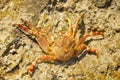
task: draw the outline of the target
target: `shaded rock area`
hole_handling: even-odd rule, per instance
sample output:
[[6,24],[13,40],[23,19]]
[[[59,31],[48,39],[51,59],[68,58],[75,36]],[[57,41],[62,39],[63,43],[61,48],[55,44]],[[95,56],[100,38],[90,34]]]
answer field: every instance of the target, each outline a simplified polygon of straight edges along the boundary
[[[0,80],[120,80],[120,0],[21,0],[0,0],[0,55]],[[40,55],[43,55],[44,53],[35,40],[34,37],[24,33],[20,30],[13,27],[11,26],[15,23],[22,23],[20,19],[22,18],[29,21],[33,26],[49,31],[58,32],[62,30],[68,30],[68,22],[65,21],[65,18],[70,18],[72,22],[73,26],[81,13],[85,13],[83,21],[84,21],[84,27],[80,27],[79,30],[80,33],[77,35],[82,35],[82,33],[85,29],[89,31],[104,31],[104,38],[100,36],[92,37],[87,38],[86,42],[85,43],[89,46],[97,50],[99,54],[99,58],[98,58],[93,54],[89,52],[84,51],[82,55],[75,59],[72,59],[66,62],[61,62],[57,61],[53,63],[38,63],[33,73],[32,78],[27,72],[27,68],[34,59]]]

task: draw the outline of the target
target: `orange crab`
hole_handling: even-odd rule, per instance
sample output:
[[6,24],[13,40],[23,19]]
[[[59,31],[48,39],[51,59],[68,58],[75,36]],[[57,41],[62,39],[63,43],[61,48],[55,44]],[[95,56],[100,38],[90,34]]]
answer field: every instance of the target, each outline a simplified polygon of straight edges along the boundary
[[46,54],[44,55],[42,55],[36,58],[28,68],[29,69],[27,69],[30,74],[31,74],[35,66],[38,62],[46,62],[58,60],[61,61],[66,61],[74,57],[77,57],[84,49],[85,51],[85,49],[90,51],[94,53],[98,56],[98,54],[96,50],[89,47],[85,44],[84,43],[85,39],[90,36],[101,35],[103,35],[103,32],[93,32],[87,33],[87,32],[81,37],[80,38],[77,43],[75,40],[76,33],[77,31],[79,21],[80,22],[82,22],[83,16],[85,14],[80,14],[80,18],[77,21],[73,29],[71,22],[69,18],[67,18],[69,25],[69,29],[67,34],[65,31],[59,32],[59,33],[56,38],[51,37],[48,35],[52,33],[49,32],[45,34],[47,35],[43,34],[45,32],[40,29],[33,27],[32,26],[29,22],[23,19],[20,20],[22,20],[24,24],[13,24],[14,27],[17,27],[23,31],[28,33],[34,36],[35,36],[35,38],[37,42],[42,49]]

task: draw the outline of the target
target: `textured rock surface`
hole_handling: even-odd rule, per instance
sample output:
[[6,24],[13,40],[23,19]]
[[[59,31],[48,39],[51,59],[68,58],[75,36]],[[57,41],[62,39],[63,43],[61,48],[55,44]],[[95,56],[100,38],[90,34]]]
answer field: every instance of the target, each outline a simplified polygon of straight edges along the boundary
[[[104,0],[107,1],[111,1],[111,4],[105,8],[104,7],[102,7],[107,4],[101,0],[101,4],[98,0],[21,0],[23,1],[17,0],[3,0],[5,1],[0,0],[0,35],[1,33],[0,40],[0,79],[5,80],[94,80],[119,80],[120,78],[120,0]],[[104,31],[104,38],[102,39],[101,40],[101,36],[93,37],[88,38],[86,42],[91,47],[96,49],[99,53],[99,58],[95,57],[97,56],[86,51],[85,53],[89,53],[83,56],[78,57],[77,59],[73,59],[69,61],[65,62],[61,62],[57,61],[54,63],[38,63],[32,77],[29,76],[26,69],[33,60],[40,55],[44,54],[41,49],[35,41],[34,38],[25,34],[19,30],[13,27],[12,26],[13,23],[21,23],[20,19],[22,18],[27,20],[31,22],[31,24],[37,27],[47,30],[55,31],[57,32],[61,30],[67,30],[68,26],[67,22],[63,19],[70,17],[74,25],[79,16],[81,12],[85,12],[84,22],[86,30],[94,31],[98,30],[99,31]],[[103,8],[99,8],[99,6],[103,6],[101,7]],[[83,30],[85,29],[79,28]]]

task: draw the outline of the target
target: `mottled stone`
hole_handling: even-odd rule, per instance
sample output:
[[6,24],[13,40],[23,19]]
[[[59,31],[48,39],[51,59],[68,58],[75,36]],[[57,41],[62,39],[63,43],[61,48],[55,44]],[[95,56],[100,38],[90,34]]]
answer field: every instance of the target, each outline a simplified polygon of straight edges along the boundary
[[111,1],[113,0],[95,0],[95,6],[99,8],[106,8],[110,6],[111,5]]
[[[119,42],[120,36],[120,32],[119,28],[120,24],[120,0],[21,0],[0,0],[0,55],[0,79],[7,80],[62,80],[107,80],[119,80],[120,78],[120,40]],[[79,16],[81,12],[85,13],[83,21],[85,26],[80,27],[77,34],[81,35],[85,32],[85,28],[86,29],[90,31],[104,31],[104,39],[100,36],[87,38],[86,42],[85,43],[89,46],[97,50],[99,54],[99,58],[96,57],[96,55],[84,51],[78,58],[69,60],[70,61],[65,62],[61,62],[57,61],[53,63],[38,63],[35,69],[34,70],[33,74],[31,77],[27,72],[27,68],[34,59],[39,56],[45,54],[36,42],[34,38],[36,37],[32,36],[31,36],[26,33],[25,34],[21,31],[11,26],[15,23],[23,23],[19,20],[22,18],[29,21],[34,27],[41,28],[44,30],[55,32],[54,36],[59,35],[56,33],[62,30],[68,30],[68,22],[64,19],[69,18],[70,18],[72,22],[72,25],[74,25]],[[78,36],[75,37],[79,38]]]

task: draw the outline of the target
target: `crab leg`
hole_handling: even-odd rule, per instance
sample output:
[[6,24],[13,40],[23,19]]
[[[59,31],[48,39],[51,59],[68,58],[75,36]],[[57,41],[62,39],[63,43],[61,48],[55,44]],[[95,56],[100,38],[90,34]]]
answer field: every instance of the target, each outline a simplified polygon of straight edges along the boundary
[[[24,22],[24,25],[21,24],[13,24],[13,27],[17,27],[24,31],[23,31],[35,36],[37,36],[39,34],[39,29],[32,27],[31,24],[25,20],[21,19]],[[24,26],[25,25],[25,26]]]
[[86,45],[87,46],[85,46],[87,50],[96,54],[97,56],[98,57],[99,57],[98,54],[99,55],[97,51],[95,49],[91,48]]
[[[29,34],[34,35],[37,42],[37,41],[41,48],[43,49],[44,52],[48,53],[48,50],[49,50],[49,45],[48,42],[45,37],[40,34],[40,30],[34,27],[32,27],[32,25],[27,21],[23,19],[21,19],[24,22],[24,25],[21,24],[13,24],[13,27],[17,27],[25,32],[29,33]],[[24,26],[25,25],[25,26]]]
[[99,32],[95,31],[97,32],[92,32],[84,34],[79,40],[78,43],[78,45],[82,43],[86,40],[86,38],[90,36],[103,35],[103,32]]
[[32,27],[32,26],[27,20],[21,19],[27,27],[31,29]]
[[29,30],[28,28],[20,24],[13,24],[13,27],[17,27],[26,32],[30,31]]
[[[98,58],[98,54],[96,50],[91,48],[84,44],[83,46],[83,43],[86,39],[87,37],[92,36],[99,35],[103,35],[103,32],[89,32],[91,33],[87,33],[82,36],[84,37],[81,37],[75,47],[77,51],[78,52],[82,50],[80,49],[87,49],[87,50],[92,52],[96,54]],[[76,56],[80,54],[78,53],[77,53]]]
[[76,34],[79,22],[81,23],[83,19],[84,14],[82,14],[84,13],[80,14],[80,16],[76,23],[75,24],[74,28],[73,35],[72,34],[73,38],[74,38]]
[[43,55],[41,56],[40,56],[33,61],[31,65],[27,68],[29,74],[31,75],[33,70],[34,69],[36,64],[39,62],[46,62],[55,61],[56,59],[56,57],[55,56],[47,55]]
[[68,35],[71,36],[73,33],[72,24],[70,18],[67,18],[67,20],[69,24],[69,31]]

